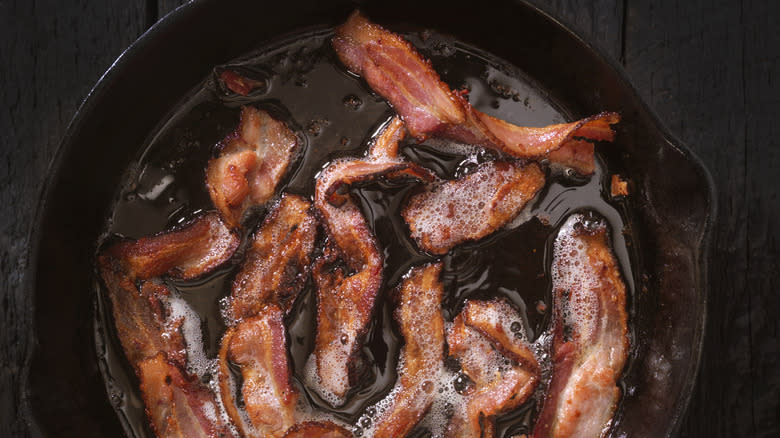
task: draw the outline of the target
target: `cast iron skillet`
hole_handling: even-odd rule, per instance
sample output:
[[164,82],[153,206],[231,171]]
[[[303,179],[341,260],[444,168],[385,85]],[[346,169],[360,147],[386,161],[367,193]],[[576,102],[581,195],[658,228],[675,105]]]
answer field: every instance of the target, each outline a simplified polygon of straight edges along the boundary
[[[33,436],[82,437],[123,436],[122,428],[110,404],[98,366],[93,331],[94,282],[92,262],[96,243],[124,170],[154,127],[192,87],[218,65],[293,31],[339,24],[357,4],[346,1],[321,2],[309,0],[275,2],[202,0],[180,8],[152,28],[123,53],[95,87],[77,113],[52,164],[38,212],[26,285],[28,293],[34,294],[33,330],[22,402]],[[634,233],[643,236],[642,261],[649,275],[637,284],[636,357],[628,373],[636,388],[627,394],[615,436],[656,437],[673,435],[685,411],[697,373],[705,319],[709,241],[715,209],[714,183],[700,161],[666,131],[628,82],[620,67],[553,19],[529,5],[510,1],[491,2],[489,7],[474,7],[464,14],[444,1],[425,2],[397,0],[359,4],[372,18],[393,28],[394,23],[434,29],[487,51],[516,65],[577,114],[592,114],[607,109],[623,114],[618,133],[623,152],[610,159],[629,176],[635,187],[630,204]]]

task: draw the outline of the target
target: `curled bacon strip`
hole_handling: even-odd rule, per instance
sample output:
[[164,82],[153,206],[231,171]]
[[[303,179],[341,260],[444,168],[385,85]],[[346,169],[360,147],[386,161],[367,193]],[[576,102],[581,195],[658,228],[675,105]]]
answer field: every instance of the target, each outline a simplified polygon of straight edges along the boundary
[[129,278],[135,280],[144,280],[164,275],[184,279],[191,279],[200,276],[225,262],[238,249],[239,237],[229,229],[216,213],[209,213],[198,218],[186,226],[151,237],[145,237],[135,241],[123,241],[107,249],[100,258],[101,265],[115,273],[121,272]]
[[391,400],[387,409],[378,419],[374,437],[402,437],[412,431],[423,416],[427,413],[438,394],[436,390],[436,382],[443,365],[444,353],[444,320],[441,313],[441,305],[443,294],[443,286],[439,279],[442,267],[442,263],[438,263],[412,269],[400,288],[398,299],[399,304],[395,312],[395,317],[405,341],[398,366],[398,380],[395,387],[390,394]]
[[107,287],[118,335],[126,355],[138,374],[147,412],[156,434],[161,437],[176,436],[191,437],[229,437],[234,435],[218,414],[218,407],[214,394],[194,377],[182,371],[186,363],[185,341],[181,332],[182,319],[173,319],[170,301],[171,292],[167,287],[154,281],[154,277],[165,275],[182,278],[194,278],[202,275],[228,260],[239,245],[239,238],[227,228],[217,214],[208,214],[181,228],[151,237],[117,243],[103,251],[99,257],[101,275]]
[[158,437],[173,438],[218,438],[235,437],[229,426],[221,419],[213,393],[194,376],[182,374],[179,366],[166,360],[165,354],[161,352],[154,357],[141,361],[138,365],[138,371],[143,397],[152,428]]
[[515,309],[502,298],[489,301],[468,301],[462,312],[455,318],[447,336],[451,356],[459,360],[464,373],[472,380],[473,386],[466,391],[467,399],[465,409],[457,410],[447,430],[448,437],[493,437],[495,433],[494,417],[516,408],[528,399],[538,384],[540,372],[538,363],[528,345],[520,324],[521,318]]
[[397,157],[397,145],[405,133],[403,123],[396,117],[385,129],[373,145],[366,159],[345,159],[331,163],[321,174],[316,184],[315,204],[327,231],[328,239],[323,256],[317,262],[313,271],[318,296],[317,329],[314,354],[319,382],[314,382],[322,394],[342,400],[354,379],[353,359],[359,349],[371,318],[377,293],[381,285],[383,260],[374,236],[358,206],[346,190],[349,185],[359,181],[381,178],[394,179],[403,178],[430,180],[432,175],[422,168]]
[[290,428],[284,436],[284,438],[352,438],[353,434],[345,429],[330,422],[311,421],[309,422],[299,423]]
[[336,31],[332,44],[339,57],[349,70],[364,77],[373,89],[388,100],[403,119],[412,135],[421,141],[430,136],[441,137],[494,149],[519,158],[530,159],[548,158],[574,168],[584,174],[591,174],[595,169],[592,146],[589,151],[577,138],[582,137],[591,140],[613,140],[614,134],[610,126],[621,119],[616,113],[604,113],[575,122],[538,128],[516,126],[483,113],[473,108],[467,100],[443,83],[428,61],[423,58],[412,45],[399,36],[369,21],[357,11]]
[[275,120],[267,113],[250,106],[242,107],[240,123],[235,132],[229,135],[221,142],[222,148],[218,157],[209,161],[206,173],[206,184],[212,200],[230,226],[239,227],[244,212],[253,206],[265,204],[272,197],[281,178],[285,175],[298,142],[296,135],[282,122]]
[[477,170],[460,179],[442,182],[412,197],[402,211],[402,215],[410,228],[411,234],[420,248],[435,254],[444,254],[456,245],[466,241],[473,241],[484,237],[502,227],[514,218],[545,184],[545,175],[536,164],[523,165],[515,162],[487,162],[480,165]]
[[308,276],[310,264],[310,257],[316,235],[316,221],[310,210],[311,203],[299,196],[284,194],[277,205],[266,217],[261,227],[255,234],[245,260],[233,283],[231,296],[228,298],[225,313],[226,318],[232,323],[254,315],[267,305],[272,303],[277,305],[286,312],[292,305],[295,298],[303,287]]
[[[228,415],[245,437],[281,437],[289,427],[295,423],[295,407],[298,397],[298,391],[290,382],[291,373],[288,365],[285,329],[283,323],[283,313],[276,305],[269,305],[256,315],[228,329],[223,338],[219,356],[220,371],[219,376],[220,390]],[[240,368],[242,379],[241,394],[244,406],[249,422],[238,411],[230,368],[230,363]]]
[[603,219],[595,219],[582,214],[575,214],[570,217],[561,228],[555,242],[552,268],[553,286],[553,341],[552,350],[553,372],[545,400],[534,430],[534,437],[601,437],[608,432],[620,395],[617,383],[627,359],[629,344],[627,331],[626,294],[616,261],[609,247],[607,226]]

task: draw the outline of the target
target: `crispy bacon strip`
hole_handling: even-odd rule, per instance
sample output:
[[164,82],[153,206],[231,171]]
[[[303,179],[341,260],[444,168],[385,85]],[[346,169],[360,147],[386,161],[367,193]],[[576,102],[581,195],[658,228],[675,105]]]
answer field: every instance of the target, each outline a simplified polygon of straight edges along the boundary
[[397,144],[405,134],[403,123],[396,117],[385,129],[373,145],[366,159],[346,159],[334,162],[323,171],[316,184],[315,204],[327,231],[328,239],[323,256],[318,260],[313,271],[318,296],[317,329],[314,354],[319,381],[317,386],[322,394],[342,399],[354,380],[353,358],[357,354],[371,318],[377,293],[381,285],[383,260],[375,238],[357,204],[345,189],[356,182],[380,178],[394,179],[403,178],[430,180],[432,175],[421,167],[397,157]]
[[206,173],[206,184],[212,200],[230,226],[239,228],[244,212],[253,206],[263,204],[271,199],[280,180],[286,173],[298,143],[298,138],[283,122],[275,120],[267,113],[250,106],[242,107],[240,123],[235,132],[227,136],[221,143],[221,150],[218,157],[209,161]]
[[142,238],[136,241],[123,241],[107,249],[101,257],[101,264],[115,272],[122,272],[131,280],[144,280],[164,275],[184,279],[192,279],[200,276],[220,265],[232,256],[240,242],[240,238],[228,228],[216,213],[209,213],[198,218],[186,226],[159,234],[155,236]]
[[436,390],[436,381],[442,369],[444,357],[444,320],[441,313],[441,305],[443,294],[443,286],[439,279],[443,264],[438,263],[412,269],[400,288],[395,317],[405,341],[398,365],[398,381],[390,394],[391,400],[387,409],[378,419],[374,437],[379,438],[403,437],[412,431],[431,406],[438,394]]
[[217,214],[208,214],[181,228],[135,241],[123,241],[115,244],[103,251],[98,259],[101,275],[107,288],[118,336],[129,361],[136,367],[140,361],[154,356],[159,352],[165,353],[169,361],[184,367],[186,356],[185,345],[181,332],[182,321],[172,319],[169,299],[171,291],[165,286],[149,279],[164,275],[187,279],[200,276],[226,261],[238,247],[239,238],[226,227]]
[[545,177],[538,165],[532,163],[525,165],[515,162],[502,162],[483,162],[476,171],[456,180],[444,181],[412,197],[402,211],[402,215],[410,228],[411,234],[421,249],[436,254],[444,254],[455,246],[466,241],[474,241],[484,237],[502,227],[514,218],[545,184]]
[[591,148],[589,155],[576,138],[583,137],[592,140],[612,140],[614,135],[610,125],[619,122],[619,114],[604,113],[572,123],[553,125],[541,128],[520,127],[495,118],[474,109],[467,100],[443,83],[428,61],[423,58],[412,45],[399,36],[369,21],[356,10],[337,31],[331,43],[339,57],[349,70],[364,77],[373,89],[388,100],[403,119],[412,135],[421,141],[430,136],[442,137],[490,148],[524,159],[538,159],[546,157],[574,168],[584,174],[593,173],[595,167]]
[[[298,397],[298,391],[290,382],[291,371],[288,366],[285,329],[283,323],[283,311],[271,303],[256,315],[228,329],[223,338],[219,356],[219,380],[220,390],[228,415],[244,436],[251,437],[281,437],[289,427],[295,423],[295,407]],[[237,366],[240,370],[242,378],[241,394],[248,421],[238,410],[230,364]]]
[[278,305],[283,311],[287,312],[305,283],[309,273],[311,253],[316,235],[316,221],[310,209],[311,204],[300,196],[285,194],[277,205],[266,217],[261,227],[255,234],[243,264],[233,283],[231,295],[228,299],[224,314],[231,324],[257,314],[262,308],[271,303]]
[[620,390],[617,385],[627,358],[629,345],[627,327],[626,294],[617,263],[608,245],[607,225],[603,219],[596,219],[583,214],[573,214],[563,225],[555,241],[552,269],[553,287],[553,339],[552,350],[553,372],[545,400],[534,430],[534,437],[598,437],[607,435],[620,395]]
[[249,95],[254,90],[258,88],[265,88],[266,84],[262,81],[259,81],[247,78],[231,70],[224,70],[219,74],[219,78],[229,90],[240,95],[245,96]]
[[[520,324],[521,318],[515,309],[503,299],[494,299],[490,301],[468,301],[462,312],[455,318],[447,336],[451,355],[460,361],[463,371],[474,383],[466,392],[467,399],[465,409],[457,410],[445,434],[450,437],[481,437],[486,438],[495,436],[495,417],[519,406],[527,400],[535,389],[540,377],[539,365],[528,344]],[[508,358],[510,364],[504,365]]]
[[173,318],[170,300],[171,291],[165,286],[154,281],[154,277],[165,275],[186,279],[198,277],[228,260],[239,245],[239,238],[227,228],[217,214],[208,214],[181,228],[151,237],[117,243],[103,251],[99,257],[101,275],[107,287],[118,335],[126,355],[139,377],[148,415],[153,428],[158,437],[233,437],[229,427],[221,420],[214,394],[194,377],[182,371],[186,364],[185,342],[181,330],[183,319]]
[[353,434],[345,429],[330,422],[311,421],[309,422],[299,423],[290,428],[284,436],[284,438],[352,438]]
[[227,423],[222,420],[212,392],[195,377],[182,374],[178,365],[166,361],[165,354],[161,352],[155,356],[139,363],[138,367],[142,393],[152,428],[158,437],[173,438],[226,438],[235,436]]

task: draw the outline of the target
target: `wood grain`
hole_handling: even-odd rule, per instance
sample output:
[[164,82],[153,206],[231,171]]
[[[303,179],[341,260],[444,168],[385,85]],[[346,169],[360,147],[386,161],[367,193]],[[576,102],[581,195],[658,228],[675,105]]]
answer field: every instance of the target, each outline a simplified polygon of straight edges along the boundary
[[[780,436],[780,364],[778,275],[780,271],[778,219],[780,204],[776,192],[780,162],[780,124],[775,120],[780,112],[780,33],[775,29],[780,7],[776,0],[711,1],[645,0],[532,0],[610,56],[622,62],[637,90],[673,132],[702,158],[718,184],[719,221],[715,230],[705,349],[698,384],[680,433],[683,437]],[[183,0],[28,1],[12,0],[0,2],[0,136],[0,204],[6,214],[0,215],[0,326],[3,332],[0,354],[0,436],[29,436],[29,432],[19,417],[17,400],[29,320],[30,298],[21,293],[30,227],[49,163],[77,107],[112,61],[149,26],[180,5]]]
[[27,347],[31,300],[21,292],[28,247],[28,236],[49,163],[74,113],[91,88],[118,55],[144,31],[144,5],[142,1],[69,1],[44,0],[36,2],[20,1],[0,2],[0,84],[0,145],[0,203],[4,214],[0,215],[0,325],[3,333],[0,354],[0,437],[25,436],[25,428],[18,412],[18,402],[21,371]]

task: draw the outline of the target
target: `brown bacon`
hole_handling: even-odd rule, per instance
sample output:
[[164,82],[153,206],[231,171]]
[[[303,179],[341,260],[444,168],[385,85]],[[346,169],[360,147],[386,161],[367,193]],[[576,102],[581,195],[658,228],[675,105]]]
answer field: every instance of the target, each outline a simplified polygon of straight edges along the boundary
[[356,181],[380,178],[411,178],[421,180],[431,180],[430,173],[416,165],[397,158],[397,144],[405,134],[403,123],[396,117],[384,130],[371,148],[367,159],[344,159],[332,163],[323,171],[316,184],[315,204],[327,231],[328,239],[324,254],[316,263],[313,274],[317,288],[318,305],[317,314],[317,331],[314,352],[320,389],[339,398],[344,397],[354,378],[353,359],[359,349],[372,315],[376,296],[382,281],[383,258],[377,246],[376,240],[358,206],[345,189]]
[[627,359],[629,344],[628,338],[625,288],[617,263],[609,247],[607,226],[603,219],[595,219],[582,214],[575,214],[570,217],[561,228],[555,242],[552,268],[553,288],[553,337],[552,352],[553,372],[545,400],[534,430],[534,437],[601,437],[608,433],[620,395],[617,383]]
[[520,325],[521,317],[503,298],[489,301],[468,301],[463,310],[455,319],[447,337],[451,355],[459,360],[464,373],[472,380],[474,386],[467,390],[465,409],[456,411],[447,430],[448,437],[493,437],[495,433],[494,418],[519,406],[529,398],[538,383],[540,371],[538,363],[528,345]]
[[118,336],[128,359],[135,368],[140,361],[154,356],[159,352],[165,353],[169,361],[184,366],[186,357],[184,341],[181,332],[182,320],[171,320],[170,289],[149,279],[164,275],[188,279],[200,276],[226,261],[238,247],[239,237],[228,230],[216,213],[202,216],[186,226],[151,237],[142,238],[136,241],[122,241],[111,246],[102,252],[98,259],[101,275],[108,291]]
[[516,162],[484,162],[477,170],[460,179],[442,182],[412,197],[402,211],[402,215],[410,228],[411,234],[420,248],[435,254],[444,254],[456,245],[466,241],[473,241],[484,237],[502,227],[512,220],[545,184],[545,175],[536,164],[523,165]]
[[[245,437],[281,437],[289,427],[295,423],[295,407],[298,397],[298,391],[290,382],[291,371],[288,366],[285,329],[283,323],[283,312],[274,305],[269,305],[256,315],[228,329],[223,338],[219,356],[219,381],[222,398],[229,416]],[[230,368],[230,364],[236,365],[240,370],[242,378],[241,395],[249,423],[238,410]]]
[[220,265],[233,255],[241,239],[227,228],[217,213],[209,213],[198,218],[188,225],[150,237],[146,237],[133,241],[123,241],[107,249],[101,257],[101,264],[110,265],[113,272],[122,271],[132,280],[144,280],[164,275],[184,279],[192,279],[200,276]]
[[266,86],[265,82],[255,80],[247,78],[231,70],[224,70],[219,74],[219,78],[229,90],[240,95],[245,96],[249,95],[254,89],[261,88]]
[[185,342],[181,331],[182,319],[172,319],[169,288],[154,281],[154,277],[165,275],[187,279],[199,277],[223,263],[232,256],[239,243],[239,238],[224,225],[218,214],[206,214],[188,225],[156,236],[117,243],[103,251],[99,257],[101,275],[107,287],[118,335],[126,355],[139,376],[148,416],[158,437],[233,437],[229,427],[221,420],[215,395],[194,377],[182,371],[186,364]]
[[353,434],[345,429],[330,422],[311,421],[309,422],[299,423],[290,428],[284,436],[284,438],[352,438]]
[[182,374],[179,366],[166,360],[164,352],[157,355],[138,364],[142,392],[147,414],[150,419],[152,428],[158,437],[173,438],[226,438],[235,436],[228,425],[222,420],[212,392],[195,377]]
[[255,234],[245,260],[233,283],[231,295],[228,299],[225,313],[228,320],[233,323],[254,315],[267,305],[272,303],[278,305],[285,313],[292,305],[295,298],[305,284],[310,269],[310,257],[316,235],[316,221],[310,210],[311,204],[300,196],[285,194],[277,205],[266,217],[261,227]]
[[428,61],[423,58],[412,45],[399,36],[369,21],[357,11],[337,30],[332,42],[335,51],[349,70],[364,77],[375,91],[386,98],[403,119],[412,135],[421,141],[430,136],[442,137],[490,148],[524,159],[538,159],[546,157],[574,168],[584,174],[591,174],[595,168],[592,151],[588,154],[576,137],[582,137],[592,140],[612,140],[614,134],[609,125],[619,122],[619,114],[603,113],[577,122],[534,128],[516,126],[483,113],[473,108],[467,100],[443,83]]
[[413,430],[422,417],[426,414],[437,395],[436,380],[442,368],[444,356],[444,320],[441,313],[441,305],[443,294],[443,287],[439,279],[442,267],[441,262],[412,269],[400,288],[395,317],[405,341],[399,362],[398,379],[395,387],[392,391],[388,409],[379,417],[374,437],[403,437]]
[[212,200],[230,226],[239,227],[244,212],[253,206],[264,204],[271,199],[281,178],[285,175],[298,142],[296,135],[282,122],[275,120],[267,113],[250,106],[242,107],[240,123],[235,132],[227,136],[221,143],[222,148],[218,157],[209,161],[206,173],[206,183]]

